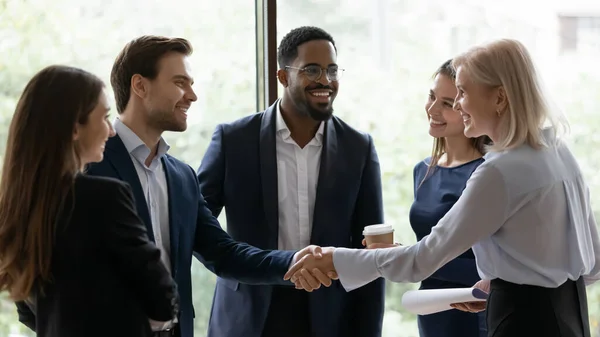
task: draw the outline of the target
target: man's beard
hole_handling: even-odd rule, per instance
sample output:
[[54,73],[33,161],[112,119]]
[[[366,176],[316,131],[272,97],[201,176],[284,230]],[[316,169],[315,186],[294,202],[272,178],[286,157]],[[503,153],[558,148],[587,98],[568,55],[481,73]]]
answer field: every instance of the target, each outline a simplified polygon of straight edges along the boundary
[[187,128],[187,123],[182,124],[177,121],[175,117],[173,112],[162,111],[153,115],[151,123],[157,129],[162,130],[162,132],[166,131],[175,132],[184,132]]
[[[313,107],[309,101],[304,95],[306,91],[301,94],[293,98],[294,102],[300,114],[310,117],[316,121],[326,121],[330,119],[333,114],[333,107],[331,106],[324,110]],[[321,103],[317,104],[323,106],[327,106],[330,104]]]
[[306,104],[306,111],[309,116],[314,120],[317,121],[326,121],[330,119],[333,114],[333,107],[329,107],[328,109],[324,110],[316,109],[309,105],[311,104]]

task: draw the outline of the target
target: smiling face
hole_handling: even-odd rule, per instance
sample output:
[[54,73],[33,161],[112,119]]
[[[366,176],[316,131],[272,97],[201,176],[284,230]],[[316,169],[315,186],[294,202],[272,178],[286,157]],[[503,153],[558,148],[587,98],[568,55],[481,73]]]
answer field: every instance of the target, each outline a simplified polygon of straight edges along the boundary
[[179,132],[187,130],[187,112],[193,102],[197,100],[197,96],[192,88],[193,82],[189,61],[187,56],[181,53],[175,52],[170,52],[162,57],[158,64],[158,74],[156,78],[152,80],[140,77],[138,84],[144,86],[144,93],[143,102],[147,115],[147,122],[154,128],[160,131],[174,131]]
[[454,108],[459,111],[462,117],[465,128],[464,133],[467,137],[474,138],[484,135],[488,136],[494,140],[499,121],[499,116],[497,112],[498,106],[498,89],[490,87],[474,82],[468,73],[461,66],[457,70],[456,84],[458,91]]
[[100,162],[103,158],[105,144],[109,137],[115,136],[115,132],[108,118],[108,112],[110,108],[108,102],[106,95],[102,91],[96,106],[89,116],[84,124],[76,124],[74,139],[77,145],[81,164],[84,165],[94,162]]
[[[298,52],[298,56],[293,63],[288,65],[290,68],[279,71],[279,79],[285,87],[285,93],[298,112],[306,116],[310,116],[313,120],[320,121],[329,119],[333,113],[333,103],[337,95],[339,85],[339,81],[332,81],[327,77],[327,68],[337,67],[336,60],[336,52],[332,43],[326,40],[313,40],[302,44],[297,48]],[[321,74],[317,79],[313,79],[318,75],[319,68],[321,68]]]
[[453,109],[454,100],[457,95],[457,90],[454,81],[449,77],[441,73],[435,76],[434,82],[429,94],[425,107],[430,124],[429,133],[432,136],[438,138],[447,137],[462,136],[464,131],[464,126],[462,118],[459,112]]

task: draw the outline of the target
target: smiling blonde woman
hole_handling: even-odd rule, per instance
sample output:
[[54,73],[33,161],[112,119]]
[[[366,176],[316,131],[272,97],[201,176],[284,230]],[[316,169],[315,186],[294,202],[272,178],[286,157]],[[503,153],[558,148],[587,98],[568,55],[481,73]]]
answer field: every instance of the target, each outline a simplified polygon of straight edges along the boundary
[[[323,258],[304,257],[285,275],[297,281],[299,270],[337,271],[341,282],[347,291],[360,287],[381,276],[394,282],[418,282],[428,277],[441,267],[472,247],[481,281],[476,286],[490,291],[487,303],[487,319],[488,337],[577,337],[590,336],[585,285],[600,280],[600,239],[590,203],[589,191],[576,160],[559,136],[567,124],[550,113],[529,53],[520,42],[513,40],[500,40],[473,49],[454,59],[453,64],[457,72],[456,84],[458,89],[455,107],[462,115],[467,137],[489,136],[494,144],[483,163],[475,170],[459,200],[426,236],[415,245],[381,249],[354,250],[343,248],[323,248]],[[469,311],[479,311],[486,308],[462,303],[456,307]]]

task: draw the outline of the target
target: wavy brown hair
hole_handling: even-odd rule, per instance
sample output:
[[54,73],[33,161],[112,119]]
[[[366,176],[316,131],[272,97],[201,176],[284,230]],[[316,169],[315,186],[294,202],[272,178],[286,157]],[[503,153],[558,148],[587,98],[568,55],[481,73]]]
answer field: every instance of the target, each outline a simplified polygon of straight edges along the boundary
[[85,124],[91,112],[96,106],[104,86],[103,82],[96,76],[78,68],[54,65],[45,68],[35,75],[26,86],[18,102],[9,129],[0,184],[0,291],[8,290],[13,300],[24,300],[37,290],[44,291],[41,287],[34,289],[39,284],[51,281],[51,266],[56,224],[63,211],[64,204],[74,184],[75,177],[82,167],[74,137],[76,123]]
[[[433,146],[427,171],[423,179],[420,184],[422,184],[433,172],[438,165],[439,160],[446,151],[446,143],[444,137],[436,137],[433,142]],[[456,80],[456,71],[452,64],[453,60],[450,59],[440,66],[432,76],[434,78],[439,75],[446,76],[454,81]],[[476,138],[472,138],[471,144],[474,150],[475,150],[482,154],[485,154],[487,146],[491,144],[491,139],[487,136],[481,136]]]

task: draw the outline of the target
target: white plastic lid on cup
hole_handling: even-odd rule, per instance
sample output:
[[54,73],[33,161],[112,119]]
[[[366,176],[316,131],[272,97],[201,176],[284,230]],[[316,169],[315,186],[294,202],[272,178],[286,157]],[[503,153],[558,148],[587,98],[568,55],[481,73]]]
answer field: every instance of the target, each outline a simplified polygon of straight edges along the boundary
[[364,227],[363,234],[364,236],[371,235],[381,235],[390,233],[394,232],[394,230],[391,225],[381,224],[374,224],[376,225],[372,225],[366,226]]

